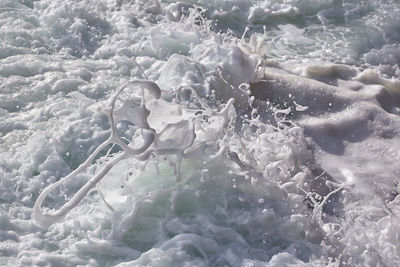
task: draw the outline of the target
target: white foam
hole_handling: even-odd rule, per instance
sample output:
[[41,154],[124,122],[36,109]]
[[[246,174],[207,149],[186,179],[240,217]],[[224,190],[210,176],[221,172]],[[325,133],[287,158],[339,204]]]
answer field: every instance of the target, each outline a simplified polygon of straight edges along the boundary
[[[399,265],[398,231],[399,197],[399,141],[398,49],[398,2],[287,1],[259,2],[244,0],[210,1],[95,1],[51,0],[17,2],[5,0],[0,3],[0,225],[1,249],[0,265],[31,265],[112,266],[116,265],[193,266],[275,266],[287,264],[298,266],[352,266]],[[49,229],[41,229],[32,219],[32,211],[36,200],[35,215]]]

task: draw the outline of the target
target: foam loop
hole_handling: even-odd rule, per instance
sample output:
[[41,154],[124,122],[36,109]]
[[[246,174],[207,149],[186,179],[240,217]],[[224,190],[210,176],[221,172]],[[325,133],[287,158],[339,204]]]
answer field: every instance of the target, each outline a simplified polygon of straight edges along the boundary
[[[179,181],[180,177],[180,163],[183,158],[198,159],[208,161],[213,160],[224,152],[224,147],[217,148],[216,155],[210,155],[205,152],[208,147],[214,147],[217,140],[222,133],[229,119],[228,114],[232,108],[234,100],[230,99],[226,105],[219,113],[210,109],[204,110],[193,110],[186,108],[184,113],[180,104],[171,103],[161,99],[161,91],[158,85],[154,82],[146,80],[134,80],[123,85],[111,100],[109,109],[107,111],[110,120],[111,128],[110,137],[97,148],[79,167],[63,178],[43,190],[36,201],[34,207],[33,217],[39,225],[46,228],[59,221],[72,209],[77,206],[92,188],[120,161],[127,158],[133,157],[141,161],[148,161],[151,155],[177,155],[178,167],[176,174]],[[94,175],[88,182],[77,191],[73,197],[69,200],[58,210],[48,213],[42,212],[42,204],[46,197],[54,190],[90,167],[94,160],[104,148],[110,145],[118,145],[123,151],[113,157],[102,166],[101,170]],[[132,148],[132,142],[123,139],[118,132],[117,124],[122,121],[126,121],[141,131],[142,145],[136,148]],[[160,114],[170,111],[172,117],[169,122],[164,125],[157,127],[158,120],[147,121],[151,113]],[[130,95],[124,99],[120,96],[127,87],[137,85],[142,89],[139,98]],[[202,125],[204,114],[213,117],[214,121],[210,119],[206,125]],[[199,131],[210,131],[214,134],[200,136]]]

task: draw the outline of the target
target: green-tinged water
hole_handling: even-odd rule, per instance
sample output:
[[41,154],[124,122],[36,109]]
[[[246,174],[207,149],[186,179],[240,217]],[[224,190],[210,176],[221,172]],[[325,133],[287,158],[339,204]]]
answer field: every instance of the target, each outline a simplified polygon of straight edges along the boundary
[[26,1],[3,0],[0,4],[0,264],[6,266],[396,266],[400,264],[399,233],[400,70],[400,5],[398,1],[294,0],[259,1],[241,0],[175,1],[163,0],[56,0]]

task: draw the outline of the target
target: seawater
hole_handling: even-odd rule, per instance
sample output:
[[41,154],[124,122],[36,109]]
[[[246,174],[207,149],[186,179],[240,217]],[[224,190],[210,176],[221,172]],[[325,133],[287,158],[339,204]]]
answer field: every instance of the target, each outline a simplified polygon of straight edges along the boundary
[[[394,266],[400,263],[399,235],[400,85],[399,19],[400,5],[397,1],[347,1],[343,0],[269,1],[228,0],[224,1],[164,1],[150,0],[54,1],[3,0],[0,4],[0,240],[0,263],[5,266]],[[98,183],[87,184],[98,176]]]

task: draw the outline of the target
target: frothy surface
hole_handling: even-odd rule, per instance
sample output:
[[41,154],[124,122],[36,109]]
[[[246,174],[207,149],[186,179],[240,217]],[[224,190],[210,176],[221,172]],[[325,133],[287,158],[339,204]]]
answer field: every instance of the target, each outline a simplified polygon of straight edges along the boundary
[[[371,266],[381,265],[394,266],[399,265],[399,150],[400,108],[398,2],[394,1],[238,1],[68,1],[5,1],[0,4],[0,240],[0,261],[1,265],[74,266]],[[43,190],[76,170],[91,155],[87,168],[50,192],[41,205],[43,214],[54,214],[109,163],[115,164],[98,184],[54,221],[42,220],[43,229],[32,217],[34,204]],[[117,133],[119,145],[97,149],[110,137],[111,132]],[[108,115],[115,99],[114,125]],[[129,85],[115,98],[119,89],[125,84]],[[127,151],[131,152],[128,157],[120,156]]]

